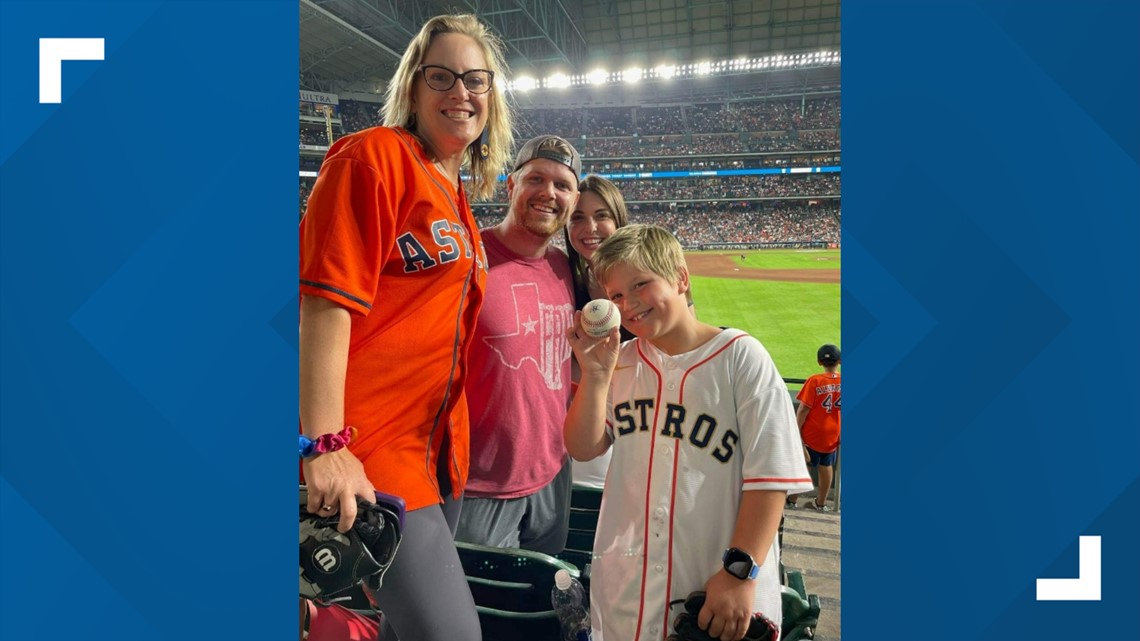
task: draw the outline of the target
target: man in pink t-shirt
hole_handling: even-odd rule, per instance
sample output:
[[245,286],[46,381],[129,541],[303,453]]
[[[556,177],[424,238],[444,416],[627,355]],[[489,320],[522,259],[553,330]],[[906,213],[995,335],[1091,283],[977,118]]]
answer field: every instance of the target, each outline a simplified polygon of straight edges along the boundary
[[562,230],[577,200],[581,159],[570,143],[556,136],[539,136],[522,146],[507,180],[509,209],[501,224],[480,231],[489,266],[483,306],[469,352],[469,374],[465,386],[471,421],[470,470],[456,540],[498,547],[520,547],[550,554],[563,550],[567,535],[571,481],[570,460],[563,443],[562,426],[570,400],[570,349],[565,336],[573,321],[574,307],[571,272],[566,254],[549,243]]

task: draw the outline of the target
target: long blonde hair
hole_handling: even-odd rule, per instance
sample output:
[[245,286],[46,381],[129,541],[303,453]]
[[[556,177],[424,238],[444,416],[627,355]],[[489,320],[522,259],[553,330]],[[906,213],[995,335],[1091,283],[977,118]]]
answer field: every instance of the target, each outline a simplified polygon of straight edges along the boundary
[[395,74],[387,86],[382,114],[385,126],[401,127],[415,133],[416,123],[412,107],[412,94],[417,71],[435,35],[443,33],[456,33],[472,37],[481,47],[490,71],[494,73],[493,87],[488,99],[489,110],[487,123],[489,153],[486,159],[482,158],[478,139],[471,144],[466,152],[463,164],[470,171],[467,190],[473,200],[489,200],[492,196],[500,174],[507,163],[513,147],[512,115],[506,100],[505,86],[508,72],[500,39],[472,14],[452,14],[433,17],[427,21],[405,50]]

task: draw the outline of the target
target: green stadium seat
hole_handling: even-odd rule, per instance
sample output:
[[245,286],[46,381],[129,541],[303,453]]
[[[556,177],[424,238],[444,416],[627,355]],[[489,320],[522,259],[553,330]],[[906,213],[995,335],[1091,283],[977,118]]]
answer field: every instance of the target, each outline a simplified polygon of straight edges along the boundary
[[593,530],[580,530],[571,528],[568,533],[567,542],[565,548],[566,550],[579,552],[592,553],[596,532]]
[[554,556],[557,559],[574,566],[580,571],[583,584],[585,585],[587,581],[587,568],[592,562],[592,553],[566,549]]
[[600,510],[602,490],[580,486],[574,486],[571,493],[568,540],[565,547],[568,551],[592,553]]
[[787,572],[787,585],[782,587],[782,620],[781,641],[795,641],[814,638],[815,629],[818,623],[821,608],[820,601],[817,595],[807,593],[802,574],[798,571]]
[[596,531],[599,514],[599,510],[595,509],[577,508],[572,507],[570,510],[569,521],[569,527],[574,529],[581,530]]
[[602,489],[574,485],[572,489],[571,498],[571,508],[576,508],[596,511],[600,509],[602,496]]
[[554,574],[561,569],[566,569],[573,577],[580,578],[578,567],[548,555],[527,550],[495,548],[460,542],[455,543],[476,605],[484,641],[532,641],[559,638],[559,624],[551,603],[551,593],[554,583]]

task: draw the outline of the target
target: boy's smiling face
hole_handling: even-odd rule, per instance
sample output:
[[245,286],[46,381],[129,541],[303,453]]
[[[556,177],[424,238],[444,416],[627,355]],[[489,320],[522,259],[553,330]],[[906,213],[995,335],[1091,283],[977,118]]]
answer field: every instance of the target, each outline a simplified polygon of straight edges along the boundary
[[688,272],[683,267],[675,284],[654,272],[640,269],[626,263],[618,263],[608,270],[602,284],[608,296],[617,306],[621,313],[623,326],[636,336],[652,341],[664,337],[677,326],[679,322],[690,316],[685,292],[688,287]]

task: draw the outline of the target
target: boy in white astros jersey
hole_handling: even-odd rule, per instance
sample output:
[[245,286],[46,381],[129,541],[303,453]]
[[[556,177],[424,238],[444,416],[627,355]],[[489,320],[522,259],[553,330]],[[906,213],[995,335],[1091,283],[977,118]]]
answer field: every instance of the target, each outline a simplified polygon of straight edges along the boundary
[[789,394],[770,356],[756,339],[739,330],[719,328],[700,322],[688,310],[689,276],[680,245],[668,230],[650,225],[628,225],[600,244],[592,264],[597,278],[621,313],[622,325],[638,338],[620,344],[617,328],[604,338],[592,338],[579,328],[579,317],[567,336],[581,368],[581,379],[563,429],[567,449],[575,460],[589,460],[614,447],[595,540],[591,584],[592,624],[595,641],[662,641],[672,630],[670,604],[696,590],[708,591],[697,624],[722,641],[741,640],[753,612],[760,612],[780,625],[781,607],[776,536],[786,495],[812,489]]

